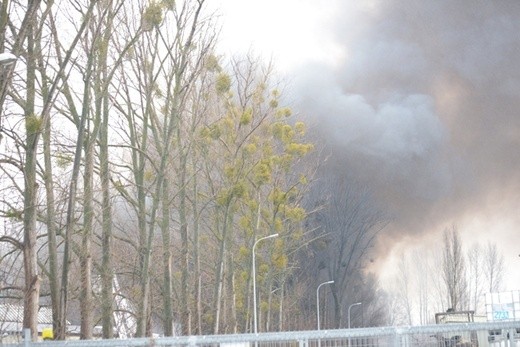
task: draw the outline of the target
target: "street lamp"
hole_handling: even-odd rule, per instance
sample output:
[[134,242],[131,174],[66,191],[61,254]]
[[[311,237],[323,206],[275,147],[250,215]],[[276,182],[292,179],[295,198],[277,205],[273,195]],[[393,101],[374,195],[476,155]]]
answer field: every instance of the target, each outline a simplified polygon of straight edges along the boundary
[[317,288],[316,293],[317,311],[317,330],[320,330],[320,308],[319,291],[321,287],[322,286],[328,284],[332,284],[335,282],[332,280],[330,281],[324,282],[320,284]]
[[257,240],[254,244],[252,250],[252,266],[253,288],[253,302],[254,324],[254,333],[257,334],[257,314],[256,293],[256,272],[255,253],[255,249],[257,244],[261,241],[279,236],[277,232],[276,234],[272,234],[265,237],[263,237]]
[[348,329],[352,328],[351,327],[351,322],[350,313],[351,309],[353,306],[357,306],[363,304],[360,302],[352,304],[348,307]]
[[3,52],[5,53],[0,53],[0,65],[9,65],[13,63],[17,60],[17,58],[14,54],[7,52]]

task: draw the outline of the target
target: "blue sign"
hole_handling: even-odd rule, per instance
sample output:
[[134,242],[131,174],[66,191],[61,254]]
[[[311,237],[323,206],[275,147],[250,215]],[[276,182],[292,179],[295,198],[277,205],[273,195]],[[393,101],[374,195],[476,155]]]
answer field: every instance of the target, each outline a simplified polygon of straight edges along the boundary
[[494,311],[493,314],[493,319],[496,320],[505,320],[509,319],[509,311],[504,311],[500,310],[502,311]]

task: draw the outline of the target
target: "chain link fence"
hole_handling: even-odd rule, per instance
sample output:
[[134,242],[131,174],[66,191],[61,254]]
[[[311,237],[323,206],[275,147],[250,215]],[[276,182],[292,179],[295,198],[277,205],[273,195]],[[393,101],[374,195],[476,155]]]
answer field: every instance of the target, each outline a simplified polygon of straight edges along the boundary
[[24,339],[22,332],[14,332],[10,331],[8,332],[2,331],[0,328],[0,346],[3,346],[7,344],[13,344],[22,342]]
[[406,327],[390,327],[370,328],[288,332],[252,334],[193,336],[99,340],[75,340],[31,342],[27,331],[23,340],[16,343],[2,343],[1,347],[36,347],[40,346],[67,347],[127,347],[134,346],[207,347],[431,347],[520,347],[520,320],[511,322],[444,324],[439,325]]

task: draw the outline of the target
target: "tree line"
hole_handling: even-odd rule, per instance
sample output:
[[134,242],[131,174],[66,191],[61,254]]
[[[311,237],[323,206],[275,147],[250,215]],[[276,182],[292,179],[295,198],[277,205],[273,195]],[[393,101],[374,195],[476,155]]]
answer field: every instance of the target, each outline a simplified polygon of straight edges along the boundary
[[[374,241],[387,222],[385,215],[373,207],[369,191],[337,178],[326,179],[317,175],[323,158],[318,144],[310,142],[305,124],[284,103],[283,85],[275,79],[274,65],[251,56],[229,57],[218,54],[218,21],[204,0],[162,1],[85,0],[23,1],[2,1],[0,20],[0,51],[9,51],[19,57],[15,65],[1,67],[1,216],[5,224],[0,239],[1,254],[0,293],[2,301],[20,303],[24,308],[24,324],[36,340],[38,307],[51,306],[55,339],[66,339],[68,320],[78,318],[81,338],[92,339],[95,325],[101,326],[104,339],[117,336],[118,315],[129,314],[134,336],[149,336],[158,330],[165,335],[252,332],[253,310],[258,309],[259,331],[314,329],[317,307],[322,307],[323,326],[345,327],[347,307],[354,302],[363,301],[363,310],[353,310],[353,325],[380,325],[386,322],[386,297],[373,276],[363,271]],[[313,294],[320,282],[335,280],[319,306]],[[280,235],[256,247],[256,278],[252,277],[253,246],[259,238],[274,234]],[[257,284],[258,307],[253,307],[253,281]],[[115,303],[124,298],[124,308]]]
[[477,242],[465,247],[463,243],[457,226],[453,225],[442,232],[442,240],[437,246],[431,247],[426,251],[419,250],[408,254],[403,254],[398,260],[396,274],[389,292],[393,293],[390,300],[393,304],[392,315],[389,320],[395,324],[413,325],[418,324],[435,324],[434,318],[436,313],[451,311],[473,311],[478,316],[486,316],[486,306],[485,298],[486,294],[499,292],[503,290],[504,258],[495,243],[491,242],[484,244]]

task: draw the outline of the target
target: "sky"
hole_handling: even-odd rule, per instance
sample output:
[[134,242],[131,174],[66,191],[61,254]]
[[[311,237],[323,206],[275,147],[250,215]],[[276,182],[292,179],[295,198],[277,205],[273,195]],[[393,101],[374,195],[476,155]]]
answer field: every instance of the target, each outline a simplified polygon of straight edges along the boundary
[[224,54],[241,54],[249,51],[274,61],[281,76],[287,79],[292,108],[306,117],[334,158],[334,168],[373,188],[379,204],[389,209],[393,220],[379,240],[380,256],[375,260],[374,268],[384,277],[394,265],[393,261],[402,253],[441,244],[443,229],[455,226],[461,234],[465,245],[493,242],[502,250],[506,263],[505,290],[520,289],[520,181],[520,22],[520,3],[516,0],[491,1],[483,0],[420,0],[328,0],[322,1],[298,0],[219,0],[214,3],[222,17],[221,49]]

